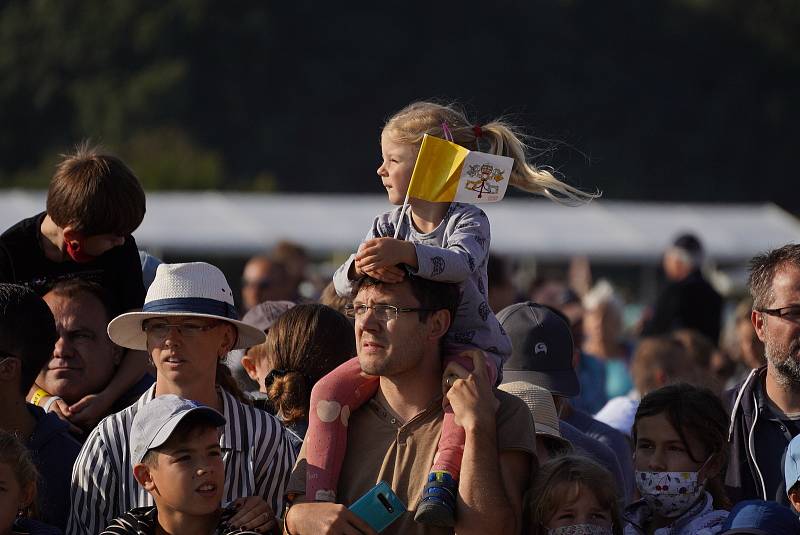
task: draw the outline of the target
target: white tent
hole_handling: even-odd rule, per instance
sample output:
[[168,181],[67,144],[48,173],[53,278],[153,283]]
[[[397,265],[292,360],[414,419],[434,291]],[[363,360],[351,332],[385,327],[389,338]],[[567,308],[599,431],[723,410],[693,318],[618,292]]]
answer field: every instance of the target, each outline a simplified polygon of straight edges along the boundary
[[[595,262],[626,263],[652,263],[658,261],[664,248],[679,232],[692,231],[702,239],[710,256],[719,262],[742,262],[757,253],[790,242],[800,242],[800,221],[774,204],[665,204],[600,200],[579,208],[562,207],[549,201],[530,199],[507,199],[499,203],[482,205],[492,223],[492,250],[501,253],[558,261],[577,254],[587,255]],[[247,255],[268,249],[280,240],[289,239],[317,252],[345,252],[354,250],[369,228],[375,216],[390,208],[384,195],[322,195],[198,192],[152,192],[147,195],[147,216],[134,235],[139,245],[158,254],[213,253],[219,255]],[[44,210],[45,193],[38,191],[7,190],[0,192],[0,229],[5,229],[19,220]]]

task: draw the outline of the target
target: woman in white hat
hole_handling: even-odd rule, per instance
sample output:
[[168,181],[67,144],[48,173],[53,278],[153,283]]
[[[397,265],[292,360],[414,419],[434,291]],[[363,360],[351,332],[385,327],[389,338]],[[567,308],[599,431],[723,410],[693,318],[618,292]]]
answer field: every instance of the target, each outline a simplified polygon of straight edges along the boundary
[[93,534],[102,531],[108,522],[132,508],[153,505],[152,497],[133,478],[129,454],[128,439],[133,418],[140,408],[156,396],[170,394],[196,401],[216,409],[225,416],[227,423],[220,438],[225,464],[224,502],[238,500],[239,511],[232,521],[241,527],[266,531],[274,525],[274,512],[282,509],[284,489],[294,462],[294,454],[287,436],[280,423],[272,416],[241,401],[240,392],[222,360],[230,350],[246,348],[262,343],[266,339],[263,331],[239,321],[229,284],[219,269],[207,263],[161,264],[148,291],[142,311],[124,314],[109,322],[108,331],[111,340],[123,347],[148,351],[156,371],[156,383],[133,405],[104,419],[89,435],[75,464],[72,477],[71,508],[67,534]]

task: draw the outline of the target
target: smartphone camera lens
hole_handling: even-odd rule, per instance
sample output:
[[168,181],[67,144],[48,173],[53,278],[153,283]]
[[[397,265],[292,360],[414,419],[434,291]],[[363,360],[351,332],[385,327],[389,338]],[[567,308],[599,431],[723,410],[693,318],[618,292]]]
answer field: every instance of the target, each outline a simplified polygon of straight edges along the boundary
[[394,508],[383,493],[378,493],[377,498],[378,496],[378,499],[381,503],[386,509],[388,513],[394,513]]

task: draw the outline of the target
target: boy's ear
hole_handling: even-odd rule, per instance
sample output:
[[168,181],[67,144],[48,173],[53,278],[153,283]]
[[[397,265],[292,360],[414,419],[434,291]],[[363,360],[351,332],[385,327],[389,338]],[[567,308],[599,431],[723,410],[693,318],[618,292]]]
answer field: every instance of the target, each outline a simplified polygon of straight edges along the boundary
[[256,366],[254,358],[245,354],[241,359],[242,366],[250,378],[257,382],[259,381],[256,371]]
[[144,463],[141,463],[134,465],[133,470],[134,477],[139,484],[147,491],[150,492],[155,489],[155,483],[153,479],[150,467]]
[[64,241],[75,241],[80,239],[80,233],[78,233],[72,225],[66,225],[62,230]]

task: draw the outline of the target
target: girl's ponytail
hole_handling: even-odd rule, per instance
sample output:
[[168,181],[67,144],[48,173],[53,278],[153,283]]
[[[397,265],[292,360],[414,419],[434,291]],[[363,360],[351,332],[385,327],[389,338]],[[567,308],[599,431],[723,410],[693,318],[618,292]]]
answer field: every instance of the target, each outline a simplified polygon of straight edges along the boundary
[[445,105],[422,101],[410,104],[392,116],[387,122],[384,129],[396,142],[419,146],[425,134],[442,138],[446,137],[442,128],[443,123],[447,125],[453,138],[453,142],[470,150],[481,150],[489,153],[513,158],[514,164],[510,178],[510,185],[523,190],[546,197],[558,203],[571,206],[582,205],[600,196],[600,192],[588,193],[562,182],[548,170],[530,163],[528,159],[529,148],[523,140],[524,136],[512,125],[502,119],[497,119],[480,126],[476,125],[468,120],[464,112],[454,104]]
[[515,131],[514,127],[501,119],[497,119],[480,127],[481,139],[485,139],[489,145],[487,152],[513,158],[514,164],[510,178],[510,185],[522,190],[546,197],[558,203],[570,206],[579,206],[599,197],[600,193],[588,193],[560,181],[548,170],[544,168],[538,168],[527,160],[528,147],[522,140],[523,136]]

